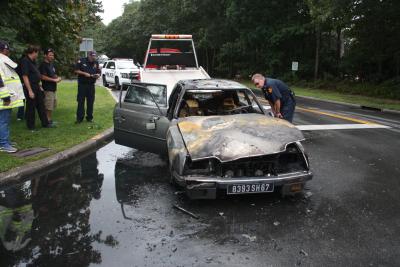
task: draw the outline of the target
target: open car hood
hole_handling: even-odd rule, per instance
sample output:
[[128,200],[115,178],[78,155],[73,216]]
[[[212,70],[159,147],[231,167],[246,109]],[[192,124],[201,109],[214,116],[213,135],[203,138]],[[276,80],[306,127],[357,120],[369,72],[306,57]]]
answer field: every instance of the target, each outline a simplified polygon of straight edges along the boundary
[[222,162],[231,161],[241,158],[258,156],[277,153],[285,150],[287,145],[294,142],[304,140],[304,137],[300,130],[290,123],[281,119],[271,118],[261,114],[237,114],[239,115],[189,117],[179,119],[178,126],[188,151],[193,161],[212,157],[217,158]]

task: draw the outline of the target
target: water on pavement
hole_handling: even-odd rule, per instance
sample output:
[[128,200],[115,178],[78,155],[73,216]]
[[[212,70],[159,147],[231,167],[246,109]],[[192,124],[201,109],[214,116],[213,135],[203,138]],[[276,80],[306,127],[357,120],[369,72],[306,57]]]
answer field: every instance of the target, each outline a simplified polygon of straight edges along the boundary
[[[277,194],[222,198],[208,201],[191,201],[177,188],[169,184],[168,165],[156,155],[137,151],[111,143],[96,152],[50,174],[10,187],[0,188],[0,266],[98,266],[245,266],[293,266],[300,265],[331,266],[356,264],[360,266],[375,265],[391,265],[399,260],[400,244],[394,236],[399,236],[399,215],[394,215],[394,221],[388,224],[385,217],[380,223],[371,205],[381,206],[368,200],[369,187],[363,188],[364,192],[357,196],[330,181],[320,182],[311,182],[304,196],[297,198],[282,198]],[[198,220],[172,207],[175,204],[197,215]],[[316,164],[316,169],[321,173],[332,162]],[[396,211],[397,205],[387,206],[383,214]],[[336,194],[326,187],[331,183]],[[350,208],[346,208],[343,201],[349,201]],[[318,140],[323,140],[321,135],[314,146],[319,147]],[[319,175],[319,180],[328,176]]]

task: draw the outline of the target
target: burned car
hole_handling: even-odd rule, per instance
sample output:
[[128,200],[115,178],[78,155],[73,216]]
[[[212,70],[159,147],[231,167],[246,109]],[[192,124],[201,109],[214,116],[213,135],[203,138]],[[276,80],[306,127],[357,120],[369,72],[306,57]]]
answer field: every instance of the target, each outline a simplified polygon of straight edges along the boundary
[[204,79],[202,80],[186,80],[178,82],[168,97],[168,93],[165,85],[149,84],[133,84],[129,86],[126,96],[116,105],[114,113],[114,134],[116,143],[150,152],[167,155],[172,181],[185,188],[188,196],[194,199],[216,198],[218,193],[239,194],[264,193],[278,191],[285,195],[298,193],[302,191],[306,182],[312,178],[307,156],[300,142],[304,140],[303,133],[287,121],[270,117],[250,89],[237,82],[217,79]]

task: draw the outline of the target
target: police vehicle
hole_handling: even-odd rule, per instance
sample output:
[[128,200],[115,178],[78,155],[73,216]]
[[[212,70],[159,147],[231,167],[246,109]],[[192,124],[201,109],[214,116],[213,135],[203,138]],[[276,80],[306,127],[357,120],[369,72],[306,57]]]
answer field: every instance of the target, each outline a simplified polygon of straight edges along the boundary
[[127,85],[133,82],[140,80],[139,68],[132,59],[127,59],[118,58],[109,60],[104,63],[101,71],[103,86],[107,87],[110,85],[114,85],[116,90],[121,88],[125,89]]

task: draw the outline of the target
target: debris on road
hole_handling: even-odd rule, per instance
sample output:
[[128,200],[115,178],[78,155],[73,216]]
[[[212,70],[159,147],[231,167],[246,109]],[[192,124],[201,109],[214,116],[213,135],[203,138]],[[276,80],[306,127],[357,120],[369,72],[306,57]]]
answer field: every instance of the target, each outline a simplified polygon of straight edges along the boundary
[[251,236],[247,234],[242,234],[242,236],[246,238],[251,242],[252,242],[256,241],[257,237],[255,236]]
[[303,256],[308,257],[308,253],[302,249],[301,249],[299,253],[302,255],[305,255]]
[[200,219],[198,218],[200,217],[191,212],[183,208],[178,206],[179,205],[174,204],[173,207],[178,210],[183,212],[196,219]]
[[313,194],[313,193],[309,191],[304,194],[304,198],[306,199],[310,198]]

